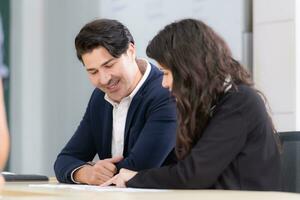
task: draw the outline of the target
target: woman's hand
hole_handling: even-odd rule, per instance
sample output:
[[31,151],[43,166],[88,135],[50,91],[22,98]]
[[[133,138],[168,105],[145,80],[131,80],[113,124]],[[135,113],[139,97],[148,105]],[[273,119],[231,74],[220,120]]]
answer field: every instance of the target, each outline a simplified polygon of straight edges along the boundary
[[132,171],[127,169],[122,169],[118,172],[120,173],[116,175],[104,183],[100,185],[101,187],[106,186],[108,186],[115,183],[116,187],[126,187],[126,182],[133,178],[137,173],[136,171]]

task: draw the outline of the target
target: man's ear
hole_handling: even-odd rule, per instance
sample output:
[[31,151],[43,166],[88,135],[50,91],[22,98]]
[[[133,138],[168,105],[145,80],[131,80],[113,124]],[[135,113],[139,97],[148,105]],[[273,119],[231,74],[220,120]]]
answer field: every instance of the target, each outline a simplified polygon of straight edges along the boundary
[[134,44],[133,43],[129,43],[129,45],[127,51],[127,55],[133,60],[137,59],[136,58],[136,48]]

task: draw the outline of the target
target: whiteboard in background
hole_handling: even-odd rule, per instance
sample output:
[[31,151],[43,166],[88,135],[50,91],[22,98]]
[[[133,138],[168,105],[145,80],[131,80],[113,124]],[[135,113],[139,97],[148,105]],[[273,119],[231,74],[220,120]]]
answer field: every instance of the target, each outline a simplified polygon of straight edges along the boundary
[[128,0],[101,0],[100,7],[100,16],[103,18],[117,19],[128,27],[136,42],[138,56],[142,57],[146,57],[145,50],[149,41],[155,36],[157,32],[163,28],[167,24],[179,19],[188,18],[194,18],[202,20],[213,28],[217,32],[219,33],[228,44],[232,51],[233,55],[237,60],[242,61],[243,59],[243,33],[245,29],[245,23],[244,0],[186,0],[182,1],[168,0],[140,0],[136,1]]

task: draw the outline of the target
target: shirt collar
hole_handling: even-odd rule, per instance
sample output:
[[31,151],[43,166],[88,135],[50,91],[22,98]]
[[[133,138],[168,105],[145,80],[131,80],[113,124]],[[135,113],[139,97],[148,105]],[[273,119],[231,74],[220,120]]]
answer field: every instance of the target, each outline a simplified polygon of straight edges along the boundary
[[229,75],[227,76],[226,77],[223,85],[224,89],[224,93],[226,93],[231,89],[232,85],[231,80],[232,82],[231,76]]

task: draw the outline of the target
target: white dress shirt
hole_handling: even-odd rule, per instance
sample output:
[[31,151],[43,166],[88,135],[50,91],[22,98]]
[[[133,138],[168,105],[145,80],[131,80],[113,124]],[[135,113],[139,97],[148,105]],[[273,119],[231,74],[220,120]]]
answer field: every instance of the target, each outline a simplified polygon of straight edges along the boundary
[[146,68],[146,70],[143,75],[141,79],[135,88],[131,93],[130,95],[122,99],[120,103],[115,102],[109,98],[107,94],[104,96],[105,100],[109,102],[113,107],[113,118],[112,137],[112,142],[111,149],[112,157],[117,156],[123,156],[124,142],[125,127],[128,110],[130,106],[131,102],[135,95],[144,83],[149,75],[151,70],[151,67],[148,61],[144,59],[142,59],[143,61],[147,63]]

